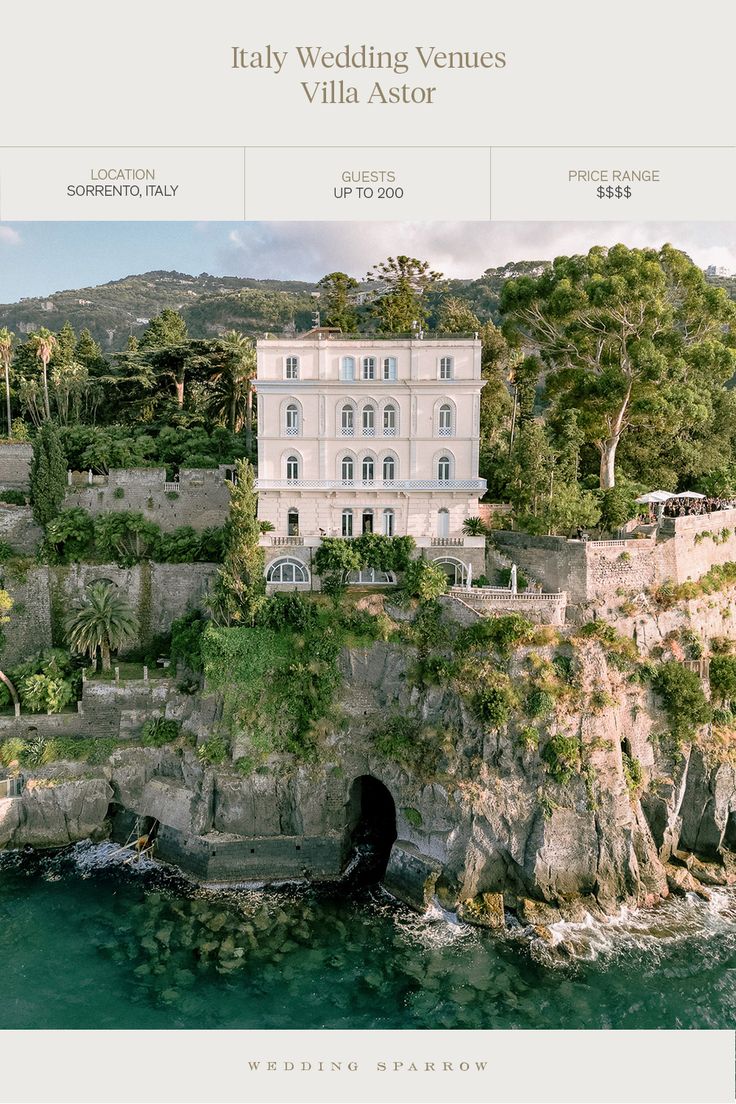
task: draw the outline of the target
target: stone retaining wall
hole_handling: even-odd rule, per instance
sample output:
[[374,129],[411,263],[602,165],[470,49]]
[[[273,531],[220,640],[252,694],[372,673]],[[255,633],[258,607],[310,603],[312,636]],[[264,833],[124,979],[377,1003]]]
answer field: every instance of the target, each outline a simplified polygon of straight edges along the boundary
[[29,555],[34,554],[43,536],[43,530],[35,524],[30,507],[21,507],[0,503],[0,539],[10,545],[14,552]]
[[30,467],[33,453],[32,444],[25,442],[0,444],[0,489],[7,489],[28,490],[30,476]]
[[20,579],[7,574],[3,582],[15,603],[10,622],[5,629],[6,640],[0,659],[0,666],[10,667],[48,647],[65,643],[63,626],[64,618],[72,606],[81,601],[89,584],[96,579],[110,580],[126,595],[137,616],[143,641],[169,630],[173,621],[192,609],[200,608],[218,568],[213,564],[144,564],[122,569],[115,565],[78,564],[60,567],[33,567]]
[[177,483],[166,483],[166,468],[111,469],[104,482],[85,485],[72,484],[67,491],[65,507],[81,507],[94,516],[112,512],[131,511],[141,513],[167,532],[182,526],[190,526],[198,531],[224,525],[227,519],[230,499],[229,485],[224,475],[233,469],[222,465],[219,469],[181,469]]

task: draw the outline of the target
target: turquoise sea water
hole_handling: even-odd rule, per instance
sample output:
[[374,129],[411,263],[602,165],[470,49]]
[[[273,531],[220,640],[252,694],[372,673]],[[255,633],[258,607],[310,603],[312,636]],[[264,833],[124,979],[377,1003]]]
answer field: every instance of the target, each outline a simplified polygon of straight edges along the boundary
[[351,895],[291,887],[274,890],[204,891],[154,867],[132,869],[111,856],[112,845],[81,844],[59,855],[0,855],[0,948],[2,952],[1,1028],[736,1028],[736,891],[716,891],[710,903],[680,899],[649,913],[623,916],[613,923],[559,928],[577,956],[564,963],[554,953],[538,958],[522,935],[498,936],[457,924],[439,912],[420,918],[377,889],[358,890]]

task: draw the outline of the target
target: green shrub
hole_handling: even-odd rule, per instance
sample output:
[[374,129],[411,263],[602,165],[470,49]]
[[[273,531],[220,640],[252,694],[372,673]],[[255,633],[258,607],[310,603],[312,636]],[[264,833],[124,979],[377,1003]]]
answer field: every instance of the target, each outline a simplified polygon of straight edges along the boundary
[[486,725],[493,728],[498,728],[507,722],[515,702],[513,691],[507,675],[499,671],[489,675],[476,690],[471,699],[471,705],[477,717]]
[[432,561],[423,558],[419,558],[410,562],[405,569],[402,581],[402,589],[407,597],[418,599],[422,602],[433,602],[448,589],[449,582],[446,574],[439,566]]
[[526,712],[529,717],[536,719],[542,719],[548,716],[554,711],[555,705],[555,700],[551,693],[535,685],[531,690],[527,697],[526,704]]
[[714,699],[720,702],[736,700],[736,656],[724,655],[714,655],[710,661],[709,670],[710,686]]
[[432,773],[436,766],[439,750],[437,742],[433,734],[423,731],[417,719],[404,715],[394,715],[383,722],[374,732],[374,745],[380,754],[404,767],[421,772],[426,776]]
[[539,742],[539,732],[534,726],[526,726],[519,730],[516,737],[517,743],[521,745],[525,750],[534,750],[538,748]]
[[154,747],[160,747],[173,742],[179,737],[180,731],[179,723],[175,720],[162,717],[155,717],[144,724],[141,730],[139,741],[143,746]]
[[229,747],[227,742],[221,734],[214,734],[207,740],[198,746],[197,751],[198,760],[205,765],[220,765],[225,761],[229,753]]
[[116,487],[113,493],[113,497],[118,500],[124,498],[125,492],[122,487]]
[[8,490],[0,490],[0,502],[12,505],[23,506],[26,504],[26,496],[22,491],[8,489]]
[[207,624],[200,611],[193,611],[174,621],[171,628],[170,658],[174,666],[181,663],[193,671],[198,672],[203,669],[202,648],[202,635]]
[[418,829],[422,827],[423,819],[421,813],[416,809],[412,807],[404,807],[402,811],[406,819],[411,826]]
[[658,667],[652,681],[653,687],[661,701],[675,736],[680,738],[691,736],[697,726],[707,723],[711,719],[712,711],[703,691],[700,680],[696,673],[683,666],[675,660],[669,660]]
[[496,651],[503,656],[508,656],[514,648],[529,642],[533,638],[535,628],[531,621],[519,614],[513,613],[507,615],[479,619],[459,634],[457,641],[457,650],[461,652],[470,648],[487,647]]
[[302,632],[315,625],[317,618],[317,612],[314,602],[299,592],[280,592],[267,599],[258,614],[258,625],[277,631],[287,628]]
[[[511,568],[504,567],[497,570],[496,575],[497,585],[503,587],[509,587],[511,582]],[[524,591],[528,588],[529,582],[525,574],[517,569],[517,591]]]
[[47,525],[45,531],[44,550],[49,560],[54,563],[63,563],[76,562],[86,559],[92,549],[94,537],[94,523],[88,512],[78,506],[61,511]]
[[550,738],[543,749],[541,757],[547,772],[553,780],[562,785],[568,784],[580,771],[580,744],[578,738],[558,733]]
[[624,778],[628,789],[631,795],[634,797],[639,790],[643,782],[643,770],[640,761],[624,752],[622,753]]

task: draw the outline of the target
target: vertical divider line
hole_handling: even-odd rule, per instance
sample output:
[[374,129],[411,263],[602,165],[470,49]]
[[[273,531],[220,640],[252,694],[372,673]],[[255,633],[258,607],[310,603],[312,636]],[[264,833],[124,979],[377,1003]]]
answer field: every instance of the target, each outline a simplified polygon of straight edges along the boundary
[[492,150],[492,146],[488,146],[489,160],[489,221],[492,221],[492,193],[493,189],[492,180],[492,169],[493,163]]
[[242,163],[243,173],[243,221],[247,221],[247,186],[246,182],[247,178],[246,174],[247,170],[247,147],[243,145],[242,149],[243,159]]

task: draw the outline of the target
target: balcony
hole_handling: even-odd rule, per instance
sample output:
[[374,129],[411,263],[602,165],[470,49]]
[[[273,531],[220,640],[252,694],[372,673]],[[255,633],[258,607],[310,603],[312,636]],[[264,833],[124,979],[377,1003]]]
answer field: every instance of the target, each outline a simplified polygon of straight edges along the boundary
[[308,479],[278,480],[258,479],[255,486],[259,491],[282,490],[308,490],[325,491],[358,490],[427,491],[443,491],[448,492],[465,491],[480,495],[486,492],[486,480],[478,478],[473,479],[449,479],[385,480],[381,479],[365,480],[356,479],[348,480],[318,480]]

